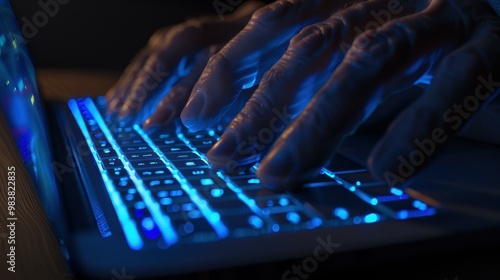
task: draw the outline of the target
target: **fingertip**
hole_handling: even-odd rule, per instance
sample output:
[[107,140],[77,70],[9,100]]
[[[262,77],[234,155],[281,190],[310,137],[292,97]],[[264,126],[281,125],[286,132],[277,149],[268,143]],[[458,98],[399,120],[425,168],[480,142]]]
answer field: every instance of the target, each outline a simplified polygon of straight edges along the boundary
[[208,157],[209,162],[218,167],[224,166],[231,158],[233,154],[237,149],[238,141],[235,134],[231,132],[227,132],[222,135],[219,141],[217,141],[213,147],[206,153],[207,159]]
[[197,88],[194,92],[186,105],[182,111],[180,115],[183,124],[188,128],[195,131],[205,129],[199,120],[199,116],[203,110],[205,103],[205,94],[203,90]]
[[260,162],[257,172],[257,175],[264,187],[271,190],[281,191],[286,190],[292,189],[297,178],[295,177],[296,173],[293,173],[294,163],[292,160],[291,156],[288,151],[273,152],[271,151],[269,155]]

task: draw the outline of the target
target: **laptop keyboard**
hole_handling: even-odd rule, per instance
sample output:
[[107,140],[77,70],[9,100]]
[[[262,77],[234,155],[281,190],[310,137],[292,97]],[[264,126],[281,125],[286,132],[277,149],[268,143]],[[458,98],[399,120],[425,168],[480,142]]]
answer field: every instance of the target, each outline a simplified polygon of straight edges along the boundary
[[204,155],[218,139],[223,127],[193,133],[178,125],[147,135],[140,126],[114,122],[105,115],[105,99],[101,97],[94,100],[89,98],[71,99],[68,104],[71,111],[88,144],[130,249],[136,250],[153,247],[166,248],[175,244],[195,242],[209,242],[227,238],[238,238],[282,232],[309,230],[319,227],[352,226],[368,223],[382,222],[387,220],[417,218],[435,215],[436,209],[422,201],[413,199],[401,189],[386,184],[373,178],[364,166],[340,154],[336,155],[330,164],[322,170],[321,174],[296,191],[279,193],[264,189],[255,175],[257,164],[236,174],[212,171]]

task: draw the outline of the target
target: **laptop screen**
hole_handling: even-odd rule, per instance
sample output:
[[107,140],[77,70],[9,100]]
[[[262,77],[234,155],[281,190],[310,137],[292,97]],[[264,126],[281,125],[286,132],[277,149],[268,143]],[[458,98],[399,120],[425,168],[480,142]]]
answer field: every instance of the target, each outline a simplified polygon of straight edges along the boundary
[[39,96],[36,82],[34,65],[33,65],[17,21],[9,1],[5,0],[0,0],[0,79],[0,110],[10,127],[11,135],[16,142],[21,156],[35,186],[38,195],[50,220],[58,216],[59,200],[57,186],[52,166],[53,161],[47,133],[45,118]]

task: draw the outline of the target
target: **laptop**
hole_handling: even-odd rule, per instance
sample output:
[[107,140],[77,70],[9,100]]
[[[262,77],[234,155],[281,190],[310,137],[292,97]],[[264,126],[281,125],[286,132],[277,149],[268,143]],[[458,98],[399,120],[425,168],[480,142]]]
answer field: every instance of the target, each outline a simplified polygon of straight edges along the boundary
[[[429,255],[436,250],[460,249],[487,244],[498,244],[498,234],[483,234],[500,232],[499,148],[457,139],[427,168],[404,184],[392,186],[371,176],[366,167],[366,156],[380,135],[376,133],[358,133],[349,138],[319,176],[295,191],[273,192],[263,189],[255,174],[258,164],[232,174],[211,170],[204,155],[218,139],[225,127],[219,126],[203,131],[189,131],[178,122],[147,135],[137,124],[116,121],[105,114],[105,98],[74,97],[64,103],[45,103],[38,94],[35,70],[8,1],[1,0],[1,17],[0,52],[2,56],[1,109],[10,126],[10,130],[33,181],[38,195],[73,273],[83,279],[142,279],[158,277],[172,277],[194,273],[285,262],[287,266],[276,274],[281,279],[313,279],[319,266],[336,267],[331,259],[373,249],[373,261],[407,256],[417,252]],[[372,258],[359,259],[351,257],[355,268],[366,266]]]

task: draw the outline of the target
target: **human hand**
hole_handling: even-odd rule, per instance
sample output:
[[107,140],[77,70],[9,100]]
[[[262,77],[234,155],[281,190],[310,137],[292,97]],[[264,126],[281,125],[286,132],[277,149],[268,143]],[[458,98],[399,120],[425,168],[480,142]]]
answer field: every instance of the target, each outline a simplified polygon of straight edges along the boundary
[[[235,12],[225,17],[222,22],[217,16],[210,16],[195,18],[158,30],[150,39],[147,45],[133,59],[117,82],[106,94],[108,114],[117,115],[120,120],[138,113],[149,118],[146,122],[146,127],[165,123],[179,115],[178,108],[183,108],[194,84],[199,77],[210,56],[216,52],[247,24],[253,11],[265,4],[257,1],[249,1],[240,6]],[[147,103],[152,104],[157,108],[151,117],[151,110],[144,107]],[[158,100],[166,94],[165,99],[158,104]],[[154,97],[156,101],[151,102]]]
[[[378,105],[393,92],[411,85],[432,68],[433,81],[425,93],[407,107],[394,121],[372,152],[369,161],[371,170],[382,179],[392,182],[405,179],[398,172],[399,158],[411,156],[422,147],[418,143],[431,139],[433,152],[425,156],[424,162],[428,162],[446,144],[461,131],[467,121],[489,102],[498,103],[494,93],[499,86],[500,58],[500,20],[485,3],[471,0],[444,1],[375,0],[362,2],[325,18],[320,17],[324,11],[333,12],[336,8],[329,4],[314,6],[321,1],[279,1],[270,8],[263,8],[254,15],[252,22],[216,55],[212,58],[195,87],[189,102],[181,115],[183,121],[189,128],[202,129],[210,126],[225,113],[225,109],[238,95],[239,90],[254,76],[259,86],[241,111],[230,124],[218,143],[206,154],[215,168],[224,168],[230,162],[261,154],[266,156],[259,165],[258,175],[264,185],[271,188],[281,189],[299,185],[319,172],[345,138],[367,119]],[[272,49],[280,44],[262,44],[273,37],[281,44],[292,38],[286,51],[271,68],[259,63],[246,68],[248,61],[260,61],[268,46]],[[488,114],[496,124],[500,123],[498,107],[491,107]],[[313,24],[304,28],[303,24],[313,17]],[[422,168],[426,164],[420,163],[415,169]]]

